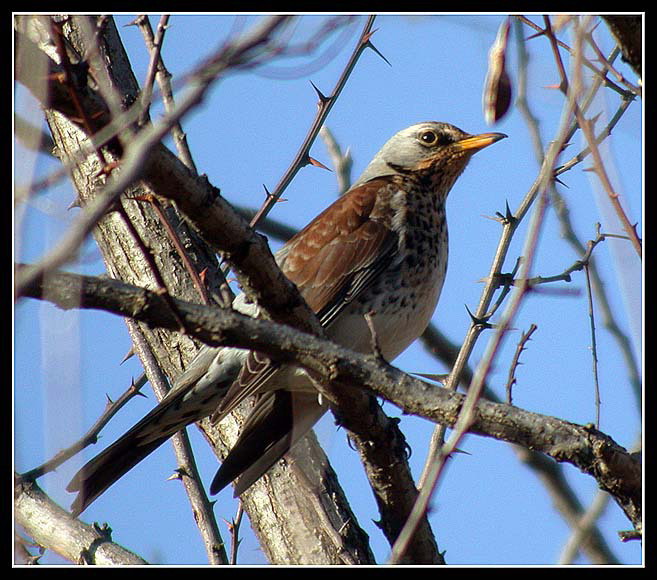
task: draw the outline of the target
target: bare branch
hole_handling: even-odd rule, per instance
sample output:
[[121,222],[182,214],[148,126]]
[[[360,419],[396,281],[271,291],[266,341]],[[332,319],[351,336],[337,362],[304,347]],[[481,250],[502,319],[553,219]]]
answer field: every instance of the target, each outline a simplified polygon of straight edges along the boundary
[[145,565],[146,561],[110,540],[111,529],[85,524],[74,518],[59,506],[52,502],[34,482],[28,482],[18,478],[14,486],[14,513],[17,522],[39,544],[61,555],[72,562],[101,565]]
[[[213,346],[235,346],[259,351],[274,357],[282,362],[295,362],[314,374],[321,386],[332,383],[331,391],[321,391],[329,400],[336,392],[348,402],[358,401],[362,393],[354,390],[353,385],[358,384],[399,406],[406,413],[417,414],[433,421],[454,426],[458,423],[469,432],[516,443],[547,454],[557,460],[569,462],[596,479],[601,488],[611,493],[633,523],[640,526],[641,512],[641,464],[610,438],[590,425],[582,426],[506,405],[470,398],[471,403],[463,410],[468,397],[427,384],[383,363],[374,355],[364,356],[317,337],[261,319],[253,319],[236,313],[176,300],[177,310],[185,318],[187,328],[193,328],[193,337]],[[162,299],[158,294],[117,281],[60,273],[49,276],[47,296],[40,282],[28,288],[30,297],[47,299],[63,308],[99,308],[124,316],[131,316],[152,326],[175,329],[176,321],[166,309],[161,308]],[[480,372],[473,380],[486,375]]]

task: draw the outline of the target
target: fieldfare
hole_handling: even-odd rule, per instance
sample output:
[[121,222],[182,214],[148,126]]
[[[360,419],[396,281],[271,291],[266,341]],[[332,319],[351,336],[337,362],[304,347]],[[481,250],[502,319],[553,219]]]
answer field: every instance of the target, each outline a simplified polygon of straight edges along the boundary
[[[383,358],[391,361],[423,333],[435,309],[446,274],[448,247],[445,201],[448,193],[473,153],[507,136],[497,133],[470,135],[451,125],[439,122],[423,122],[398,132],[382,147],[353,187],[292,238],[275,255],[278,264],[317,315],[331,340],[361,353],[371,352],[373,331]],[[238,439],[218,471],[209,489],[215,494],[237,478],[234,495],[239,495],[256,481],[308,431],[327,410],[303,369],[275,363],[258,354],[238,349],[204,347],[176,381],[169,393],[156,407],[124,435],[81,468],[66,489],[79,492],[71,509],[78,515],[106,489],[178,430],[211,414],[218,422],[251,394],[257,399]],[[235,310],[257,316],[256,307],[240,295],[234,301]]]

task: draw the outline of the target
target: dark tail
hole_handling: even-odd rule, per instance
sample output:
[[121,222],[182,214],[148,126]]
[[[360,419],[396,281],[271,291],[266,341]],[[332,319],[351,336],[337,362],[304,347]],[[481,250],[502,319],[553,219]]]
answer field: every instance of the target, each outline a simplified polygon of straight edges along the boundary
[[168,439],[169,435],[154,440],[141,446],[133,433],[128,432],[113,444],[91,460],[78,471],[67,486],[67,492],[79,492],[71,507],[73,516],[76,517],[83,511],[99,496],[126,473]]
[[328,407],[319,404],[317,394],[277,390],[265,393],[259,399],[244,425],[237,441],[215,475],[210,488],[211,494],[216,494],[238,477],[234,492],[235,497],[239,496],[272,467],[302,436],[306,434],[324,413]]
[[187,425],[209,414],[210,410],[200,405],[192,407],[183,400],[186,392],[182,390],[164,400],[115,442],[84,465],[75,475],[66,488],[70,492],[79,492],[71,507],[74,516],[78,515],[99,496],[133,467],[156,449],[175,433]]

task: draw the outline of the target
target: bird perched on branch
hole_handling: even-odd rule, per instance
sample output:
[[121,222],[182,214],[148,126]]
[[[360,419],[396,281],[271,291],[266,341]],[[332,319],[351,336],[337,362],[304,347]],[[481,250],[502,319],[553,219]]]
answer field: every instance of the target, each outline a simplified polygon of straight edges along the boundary
[[[380,150],[351,189],[320,214],[276,253],[277,263],[317,315],[329,338],[346,347],[362,353],[372,352],[372,332],[376,333],[380,355],[391,361],[423,333],[435,309],[447,271],[448,243],[445,202],[450,190],[474,153],[507,136],[499,133],[471,135],[445,122],[421,122],[396,133]],[[71,510],[78,515],[107,488],[180,429],[208,415],[218,422],[248,397],[256,395],[256,402],[235,444],[214,478],[209,491],[215,494],[236,479],[235,495],[239,495],[256,481],[306,433],[328,409],[303,369],[271,360],[261,354],[240,349],[204,347],[175,382],[170,392],[156,407],[124,435],[81,468],[66,488],[78,493]],[[234,309],[254,316],[256,308],[241,295],[234,301]]]

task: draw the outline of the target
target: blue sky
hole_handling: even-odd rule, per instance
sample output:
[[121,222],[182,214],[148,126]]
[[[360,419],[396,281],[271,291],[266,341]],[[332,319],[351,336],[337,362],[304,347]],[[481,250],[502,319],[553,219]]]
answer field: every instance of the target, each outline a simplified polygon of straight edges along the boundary
[[[462,341],[470,321],[466,306],[474,311],[502,228],[490,217],[508,205],[515,210],[537,175],[537,165],[526,124],[517,108],[493,128],[485,124],[481,104],[487,54],[503,15],[384,15],[377,18],[373,42],[392,66],[371,51],[364,53],[326,123],[340,144],[352,152],[354,181],[383,143],[396,131],[423,120],[447,121],[471,133],[500,130],[510,137],[476,155],[452,191],[447,206],[450,237],[450,258],[447,280],[433,320],[454,342]],[[259,208],[265,184],[271,191],[291,161],[315,114],[316,96],[309,80],[326,94],[333,88],[364,23],[364,15],[343,36],[321,48],[326,57],[316,64],[311,57],[280,61],[261,70],[234,73],[214,85],[204,103],[182,121],[197,166],[231,203]],[[141,371],[137,360],[118,365],[131,345],[122,319],[98,312],[63,312],[44,303],[24,299],[15,310],[14,374],[15,460],[18,471],[30,469],[79,437],[103,410],[106,393],[116,398]],[[569,536],[569,529],[553,509],[551,499],[535,475],[521,465],[508,444],[469,435],[460,447],[468,452],[451,460],[433,502],[432,522],[438,544],[450,564],[554,564]],[[513,403],[524,408],[579,423],[592,422],[595,417],[589,323],[584,275],[576,272],[570,284],[557,283],[550,287],[579,293],[540,292],[526,300],[489,380],[500,397],[519,335],[534,321],[538,326],[518,369]],[[181,485],[167,479],[175,466],[171,449],[166,444],[109,490],[83,514],[84,521],[109,521],[114,539],[156,564],[204,564],[206,558]],[[642,266],[626,240],[608,239],[594,251],[618,325],[630,338],[639,366],[642,360]],[[640,415],[619,350],[598,318],[597,339],[601,396],[601,429],[627,448],[633,445],[640,433]],[[633,102],[603,149],[611,177],[630,218],[643,230],[642,102]],[[16,213],[16,258],[31,263],[52,247],[78,214],[66,209],[75,194],[65,182],[38,197]],[[214,51],[236,23],[233,15],[173,15],[162,54],[174,80]],[[357,457],[328,415],[316,429],[380,562],[386,561],[389,546],[372,521],[378,516]],[[575,230],[583,242],[594,237],[596,221],[606,233],[622,233],[603,191],[585,161],[562,176],[561,192],[568,203]],[[559,79],[545,38],[528,41],[529,56],[528,100],[539,120],[542,139],[548,144],[559,127],[563,97],[549,87]],[[276,219],[300,228],[336,198],[335,174],[309,166],[301,170],[271,214]],[[561,237],[554,212],[550,211],[541,238],[533,274],[547,276],[562,272],[578,258]],[[599,525],[617,558],[624,564],[641,563],[640,543],[620,544],[615,532],[631,527],[619,509],[610,501]],[[64,488],[83,460],[98,452],[98,447],[89,449],[39,481],[54,500],[68,507],[73,498]],[[115,18],[138,79],[144,80],[148,57],[137,27],[125,27],[135,16],[125,14]],[[406,415],[400,423],[414,451],[410,461],[416,474],[421,472],[432,424]],[[14,158],[16,183],[51,172],[57,165],[43,155],[36,156],[17,145]],[[107,444],[149,410],[155,398],[147,389],[149,399],[136,398],[104,431],[101,445]],[[415,344],[393,364],[409,372],[446,373],[445,369]],[[195,428],[190,428],[204,483],[208,485],[218,464]],[[565,474],[586,507],[596,492],[596,482],[566,465]],[[71,270],[99,275],[105,269],[91,239]],[[266,563],[246,522],[242,526],[241,564]],[[615,92],[603,91],[590,110],[601,113],[600,124],[613,115],[620,102]],[[40,124],[38,106],[17,86],[15,107],[26,117]],[[219,520],[232,520],[236,507],[229,491],[219,494],[215,511]],[[300,19],[294,38],[305,39],[325,17],[307,16]],[[517,233],[505,269],[511,271],[527,233],[527,220]],[[606,55],[613,48],[605,24],[594,33]],[[319,139],[310,154],[328,166],[331,159]],[[560,160],[566,161],[583,147],[579,133]],[[491,333],[480,339],[470,364],[479,362]],[[515,79],[517,59],[513,48],[509,65]],[[634,82],[636,75],[619,61],[623,74]],[[399,410],[387,404],[387,412],[399,417]],[[567,44],[571,39],[567,29],[560,34]],[[243,24],[247,29],[256,19],[250,16]],[[43,562],[61,561],[49,554]]]

